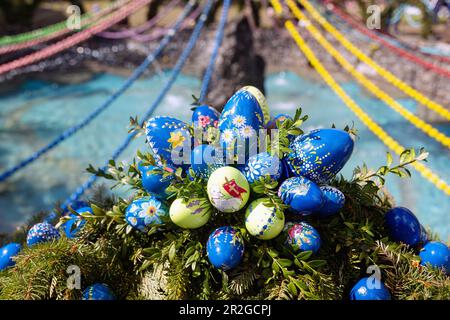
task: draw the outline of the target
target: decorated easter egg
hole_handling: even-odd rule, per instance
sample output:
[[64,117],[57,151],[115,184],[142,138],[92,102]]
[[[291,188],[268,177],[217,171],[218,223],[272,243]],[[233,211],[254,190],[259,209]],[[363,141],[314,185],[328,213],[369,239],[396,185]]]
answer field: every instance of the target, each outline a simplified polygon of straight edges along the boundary
[[293,176],[293,175],[289,167],[285,158],[284,158],[280,160],[281,172],[279,180],[279,182],[283,182],[289,178]]
[[268,128],[277,128],[277,121],[281,121],[279,122],[282,123],[286,120],[288,119],[292,120],[294,119],[290,116],[286,114],[279,114],[271,118],[271,119],[267,125]]
[[83,300],[115,300],[115,296],[114,295],[110,288],[105,284],[100,283],[96,283],[86,288],[83,292]]
[[199,176],[205,179],[207,179],[214,170],[223,166],[224,166],[224,160],[222,152],[212,145],[203,144],[195,147],[191,154],[191,166],[194,172]]
[[260,177],[269,176],[272,180],[277,180],[280,178],[282,169],[281,167],[279,158],[277,156],[273,156],[266,152],[263,152],[250,157],[248,162],[244,170],[244,174],[250,184],[258,181]]
[[159,225],[163,224],[167,221],[169,214],[167,206],[161,201],[157,198],[153,196],[147,196],[135,200],[128,206],[125,212],[125,219],[128,224],[137,229],[143,232],[148,231],[148,227],[152,225]]
[[30,246],[40,243],[56,240],[60,239],[60,235],[57,229],[52,225],[48,223],[44,222],[36,224],[28,231],[27,238],[27,245]]
[[290,210],[297,214],[308,215],[321,209],[324,201],[322,192],[318,185],[308,179],[301,177],[293,177],[284,181],[281,185],[278,191],[278,196],[282,199],[283,203],[290,206]]
[[220,118],[220,113],[215,109],[209,106],[205,105],[201,105],[193,108],[192,121],[194,128],[200,128],[204,130],[211,126],[216,127],[218,126],[219,116]]
[[424,245],[419,254],[421,261],[421,265],[425,266],[430,265],[435,268],[443,268],[448,275],[450,272],[450,251],[449,247],[445,244],[441,242],[434,241],[430,241]]
[[247,92],[248,92],[257,100],[260,107],[262,111],[264,117],[263,120],[264,124],[268,123],[270,119],[270,112],[267,101],[263,93],[257,88],[253,86],[246,86],[240,89]]
[[222,212],[236,212],[243,208],[249,199],[250,191],[249,184],[245,177],[238,169],[228,166],[222,167],[213,171],[208,180],[207,187],[207,191],[209,199],[213,206]]
[[80,215],[78,215],[71,213],[69,214],[70,220],[64,223],[64,231],[67,237],[67,238],[71,239],[75,238],[77,234],[82,228],[86,222],[87,221],[83,219],[79,216],[84,213],[88,213],[93,214],[92,208],[88,207],[83,207],[76,210],[75,211]]
[[420,223],[414,214],[408,209],[404,207],[396,207],[389,210],[385,215],[385,224],[388,230],[391,237],[394,241],[398,241],[402,242],[411,246],[416,246],[420,242],[421,238],[422,227]]
[[22,247],[20,244],[16,243],[10,243],[0,248],[0,271],[4,270],[9,267],[11,267],[15,265],[15,260],[14,262],[13,257],[17,256],[17,254],[21,251]]
[[164,177],[163,175],[165,170],[173,171],[169,168],[164,168],[157,166],[144,166],[140,165],[139,168],[141,173],[142,179],[142,185],[145,190],[149,193],[158,197],[163,197],[167,195],[166,189],[170,184],[173,177],[172,176]]
[[324,203],[321,209],[317,213],[321,216],[326,217],[337,213],[341,210],[344,205],[345,201],[345,197],[343,193],[335,187],[329,186],[322,186],[320,188],[323,194]]
[[286,244],[290,246],[293,250],[298,251],[312,251],[313,253],[317,253],[321,245],[321,241],[320,236],[316,229],[310,225],[304,222],[294,223],[291,222],[286,224],[285,231],[286,229]]
[[350,300],[391,300],[391,295],[389,291],[382,281],[376,278],[372,278],[364,277],[357,282],[351,290],[350,295]]
[[[180,120],[170,117],[162,116],[158,116],[149,119],[146,124],[145,129],[147,141],[159,165],[163,166],[162,159],[166,161],[167,165],[171,167],[180,167],[183,163],[183,148],[186,148],[190,150],[191,142],[191,135],[186,124]],[[172,153],[178,157],[172,157]]]
[[267,240],[272,239],[279,235],[283,229],[285,221],[284,214],[283,212],[278,210],[274,207],[267,206],[265,202],[270,202],[270,198],[261,198],[251,202],[246,211],[245,226],[249,233],[259,239],[263,240]]
[[241,261],[244,251],[244,244],[243,240],[235,228],[228,226],[221,227],[213,231],[210,235],[207,242],[207,255],[209,260],[214,267],[223,269],[224,270],[228,270],[237,266]]
[[287,161],[292,172],[297,176],[302,176],[321,184],[326,183],[336,175],[341,170],[352,154],[354,143],[349,133],[345,131],[336,129],[318,129],[310,132],[310,133],[298,136],[294,139],[290,145],[290,149],[293,150],[287,157]]
[[192,229],[198,228],[206,224],[210,217],[211,212],[211,208],[208,199],[204,199],[200,198],[196,199],[191,199],[189,203],[185,203],[180,197],[171,203],[169,214],[170,212],[170,217],[173,223],[183,228]]

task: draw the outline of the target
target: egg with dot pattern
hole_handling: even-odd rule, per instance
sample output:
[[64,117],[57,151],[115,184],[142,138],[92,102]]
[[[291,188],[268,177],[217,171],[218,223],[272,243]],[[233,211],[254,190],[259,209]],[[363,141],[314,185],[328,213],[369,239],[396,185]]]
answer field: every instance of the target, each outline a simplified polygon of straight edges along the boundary
[[430,265],[431,267],[443,269],[448,275],[450,272],[450,251],[449,247],[445,244],[441,242],[434,241],[430,241],[424,245],[419,254],[419,256],[421,259],[421,265],[424,266]]
[[321,239],[319,234],[315,228],[308,224],[304,222],[294,223],[290,222],[285,225],[286,235],[286,244],[290,246],[293,250],[298,251],[311,251],[316,254],[320,248],[321,244]]
[[350,300],[391,300],[391,295],[384,283],[379,280],[375,278],[370,278],[364,277],[357,282],[351,290],[350,295]]
[[385,215],[385,224],[388,230],[391,237],[395,241],[402,242],[411,246],[415,246],[421,241],[422,227],[419,221],[415,215],[408,209],[404,207],[396,207],[389,210]]
[[267,206],[265,203],[270,202],[270,198],[260,198],[251,202],[246,211],[245,225],[248,232],[259,239],[264,240],[269,240],[274,238],[280,234],[283,229],[285,221],[284,213],[278,210],[274,207]]
[[155,225],[163,225],[169,218],[169,211],[166,205],[162,201],[157,198],[153,196],[147,196],[135,200],[126,208],[125,215],[125,219],[128,224],[134,228],[142,232],[147,232],[150,226]]
[[219,268],[225,270],[229,270],[235,268],[240,262],[244,253],[244,241],[236,229],[230,226],[226,226],[215,229],[210,235],[207,242],[207,247],[206,245],[208,259],[215,268]]
[[10,243],[0,248],[0,271],[4,270],[9,267],[11,267],[15,265],[15,261],[12,259],[21,251],[22,247],[20,244],[16,243]]
[[46,222],[42,222],[34,225],[28,232],[27,237],[27,245],[30,246],[41,243],[57,240],[61,237],[57,229],[52,225]]
[[322,192],[318,185],[308,179],[301,177],[293,177],[284,181],[279,188],[278,195],[280,197],[284,204],[290,206],[289,210],[296,214],[305,215],[309,215],[321,209],[324,201]]
[[115,300],[115,296],[114,295],[110,288],[105,284],[100,283],[96,283],[86,288],[83,292],[83,300]]
[[343,207],[345,203],[345,197],[343,193],[335,187],[329,186],[321,186],[320,188],[322,192],[324,200],[324,203],[321,209],[317,212],[320,216],[325,217],[333,215],[339,212]]

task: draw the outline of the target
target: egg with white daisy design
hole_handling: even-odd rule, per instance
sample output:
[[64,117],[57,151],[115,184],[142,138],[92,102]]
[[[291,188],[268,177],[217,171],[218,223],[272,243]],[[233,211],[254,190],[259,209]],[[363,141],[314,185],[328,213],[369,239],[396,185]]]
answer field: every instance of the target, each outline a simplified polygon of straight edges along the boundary
[[323,193],[318,185],[308,179],[301,177],[293,177],[284,181],[281,185],[278,191],[278,195],[286,205],[290,206],[290,211],[302,215],[309,215],[321,209],[324,202]]
[[279,158],[266,152],[263,152],[250,157],[243,171],[244,174],[250,184],[251,184],[257,181],[262,177],[269,176],[272,180],[277,180],[280,178],[282,171],[281,164]]
[[260,198],[250,203],[246,211],[245,225],[248,232],[259,239],[264,240],[269,240],[274,238],[280,234],[283,229],[285,221],[284,213],[273,206],[268,206],[267,204],[271,200],[268,198]]
[[161,201],[155,197],[151,196],[147,196],[135,200],[126,208],[125,215],[125,219],[128,224],[134,228],[144,232],[148,231],[148,227],[152,225],[161,225],[165,223],[169,218],[169,212],[167,206]]
[[324,199],[324,203],[321,209],[316,213],[323,217],[330,216],[337,213],[341,210],[344,205],[345,201],[345,197],[343,193],[335,187],[329,186],[321,186],[320,188],[323,194]]

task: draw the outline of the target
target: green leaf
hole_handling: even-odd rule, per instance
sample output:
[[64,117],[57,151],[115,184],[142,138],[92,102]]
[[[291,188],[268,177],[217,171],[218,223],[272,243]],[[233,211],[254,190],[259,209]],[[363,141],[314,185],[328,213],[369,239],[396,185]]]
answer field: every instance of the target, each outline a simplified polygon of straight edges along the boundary
[[390,152],[388,152],[386,153],[387,161],[386,159],[386,164],[388,167],[391,166],[392,162],[393,162],[393,158]]

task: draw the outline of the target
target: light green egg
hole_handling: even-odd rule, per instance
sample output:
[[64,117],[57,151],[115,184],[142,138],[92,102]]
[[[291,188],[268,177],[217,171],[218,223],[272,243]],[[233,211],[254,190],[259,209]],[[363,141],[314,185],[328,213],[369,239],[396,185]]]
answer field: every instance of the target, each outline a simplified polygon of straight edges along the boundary
[[206,198],[192,199],[187,205],[181,198],[177,198],[172,204],[169,211],[170,217],[173,223],[180,227],[188,229],[195,229],[200,227],[206,224],[210,218],[211,212],[208,200]]
[[238,211],[244,207],[248,200],[250,195],[250,187],[248,182],[244,175],[237,169],[233,167],[227,166],[226,167],[222,167],[213,171],[208,180],[207,187],[207,191],[209,199],[212,205],[222,212],[234,212]]
[[248,232],[259,239],[264,240],[269,240],[274,238],[280,234],[284,227],[285,221],[284,213],[278,210],[274,207],[265,206],[264,202],[270,201],[269,198],[260,198],[250,203],[250,204],[246,211],[246,216],[245,225]]

